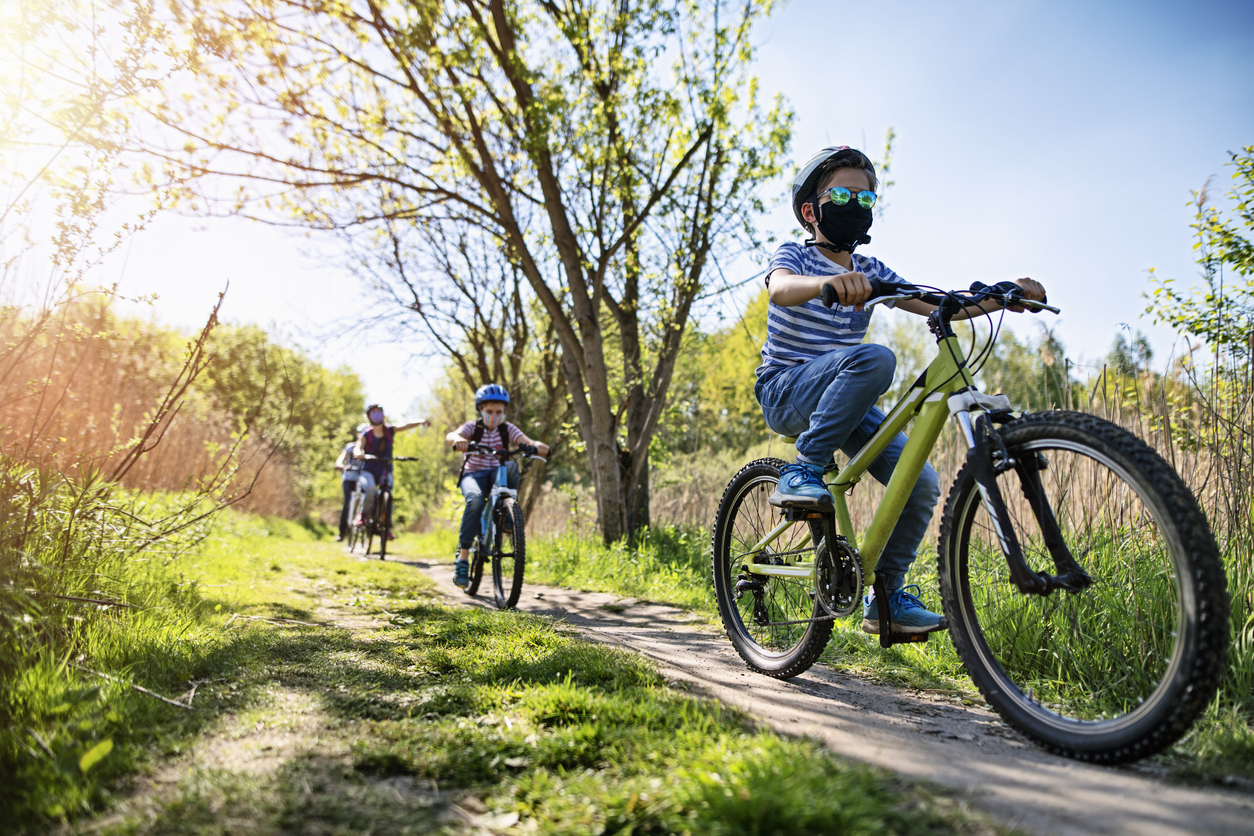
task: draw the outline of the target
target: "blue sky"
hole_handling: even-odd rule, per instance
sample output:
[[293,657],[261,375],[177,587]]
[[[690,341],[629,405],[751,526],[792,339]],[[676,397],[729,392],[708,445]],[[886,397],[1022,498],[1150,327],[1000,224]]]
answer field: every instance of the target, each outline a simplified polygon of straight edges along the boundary
[[[872,230],[875,243],[865,248],[907,279],[943,287],[1029,275],[1043,282],[1064,314],[1051,323],[1072,353],[1094,361],[1107,351],[1121,322],[1148,332],[1162,362],[1171,350],[1172,334],[1140,319],[1148,267],[1189,284],[1197,277],[1192,255],[1190,192],[1214,175],[1216,197],[1228,189],[1227,152],[1254,144],[1254,2],[817,2],[790,2],[756,34],[763,92],[785,94],[795,112],[793,157],[801,160],[824,144],[864,145],[877,158],[888,126],[898,132],[886,212]],[[387,403],[394,418],[427,389],[436,364],[409,360],[407,348],[325,339],[325,325],[365,303],[354,279],[326,266],[312,242],[269,227],[235,221],[166,217],[138,238],[100,277],[134,294],[158,292],[157,316],[185,326],[197,323],[229,277],[226,319],[261,323],[298,337],[328,364],[347,363],[364,376],[370,398]],[[781,236],[797,235],[786,199],[778,199],[763,224]],[[1030,330],[1036,320],[1021,315],[1013,327]]]

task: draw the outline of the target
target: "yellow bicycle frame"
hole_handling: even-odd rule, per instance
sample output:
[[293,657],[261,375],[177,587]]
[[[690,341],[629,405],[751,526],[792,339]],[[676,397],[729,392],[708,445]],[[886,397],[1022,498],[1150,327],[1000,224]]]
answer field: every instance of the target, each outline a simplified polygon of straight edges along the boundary
[[[962,360],[966,355],[957,337],[952,335],[937,341],[938,353],[924,373],[904,395],[868,441],[827,485],[833,499],[838,530],[858,552],[866,585],[870,586],[875,580],[874,568],[950,414],[948,399],[951,394],[976,385]],[[914,425],[872,520],[865,530],[865,538],[859,551],[846,498],[876,459],[880,456],[899,432],[903,432],[913,420]],[[814,571],[813,561],[796,561],[789,565],[746,563],[749,573],[770,576],[811,577]],[[750,550],[751,554],[764,550],[800,520],[783,520]],[[808,532],[797,547],[803,546],[810,538]],[[806,516],[818,518],[819,514],[814,512]]]

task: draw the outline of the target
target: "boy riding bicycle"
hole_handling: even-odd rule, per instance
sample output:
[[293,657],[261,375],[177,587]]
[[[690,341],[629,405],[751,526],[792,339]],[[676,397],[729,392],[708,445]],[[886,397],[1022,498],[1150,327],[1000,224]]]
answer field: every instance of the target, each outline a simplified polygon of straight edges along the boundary
[[[776,506],[832,511],[833,504],[822,474],[839,448],[851,456],[863,446],[886,416],[874,404],[891,386],[897,360],[888,348],[863,342],[873,313],[862,308],[872,295],[868,276],[893,284],[905,281],[875,258],[853,253],[859,244],[868,243],[877,182],[873,164],[862,152],[843,146],[822,149],[804,164],[792,184],[793,212],[812,240],[783,243],[772,257],[765,280],[769,296],[767,336],[754,390],[770,430],[796,438],[797,461],[781,468],[779,486],[769,501]],[[905,579],[930,520],[940,490],[937,473],[926,465],[875,568],[888,590],[891,629],[896,632],[923,633],[946,629],[946,619],[926,608],[916,595],[906,592]],[[901,433],[869,470],[880,483],[887,484],[907,439]],[[864,600],[863,630],[874,635],[880,632],[878,608],[870,594]],[[920,300],[899,300],[896,307],[926,317],[936,307]],[[1029,299],[1044,300],[1044,288],[1027,278],[1015,280]],[[839,304],[828,310],[820,300],[823,285],[832,286]],[[1000,309],[995,303],[985,303],[982,311],[970,307],[953,318],[960,319]]]
[[[502,424],[510,444],[535,446],[541,456],[548,455],[549,445],[530,439],[513,424],[505,421],[505,413],[510,401],[509,393],[502,385],[491,383],[480,387],[475,394],[475,406],[480,415],[477,420],[468,422],[447,434],[446,441],[459,452],[467,453],[471,444],[476,443],[498,450],[507,449],[502,434]],[[454,566],[454,584],[465,588],[469,582],[469,549],[480,529],[481,516],[485,505],[485,495],[490,489],[499,463],[496,457],[481,453],[471,453],[465,457],[459,485],[466,501],[459,536],[459,550]],[[517,464],[510,460],[506,463],[508,488],[517,489],[520,475]]]

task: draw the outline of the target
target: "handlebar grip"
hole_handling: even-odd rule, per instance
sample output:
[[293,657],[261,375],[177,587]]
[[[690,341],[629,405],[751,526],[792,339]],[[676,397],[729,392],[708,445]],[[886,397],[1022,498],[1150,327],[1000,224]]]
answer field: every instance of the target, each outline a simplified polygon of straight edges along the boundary
[[1047,292],[1041,300],[1029,300],[1023,294],[1022,288],[1013,281],[1006,280],[997,283],[990,288],[980,282],[974,282],[971,287],[972,292],[997,290],[1001,292],[1011,304],[1019,303],[1030,312],[1035,314],[1046,308],[1034,307],[1034,305],[1048,305]]
[[820,300],[825,307],[833,307],[838,301],[837,295],[835,289],[829,284],[825,284],[821,286]]
[[[889,291],[889,283],[883,282],[878,277],[865,276],[871,286],[871,299],[894,294]],[[835,290],[829,283],[821,286],[820,298],[823,305],[830,308],[838,304],[839,300]]]

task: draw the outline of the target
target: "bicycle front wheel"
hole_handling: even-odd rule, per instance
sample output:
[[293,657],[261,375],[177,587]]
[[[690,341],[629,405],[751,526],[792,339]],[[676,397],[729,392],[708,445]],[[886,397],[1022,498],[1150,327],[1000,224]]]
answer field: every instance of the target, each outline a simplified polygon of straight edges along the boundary
[[376,506],[381,516],[379,526],[380,546],[379,553],[381,562],[386,559],[386,553],[391,531],[391,511],[392,497],[390,491],[386,492],[380,491]]
[[472,543],[469,552],[468,584],[465,588],[465,594],[472,596],[476,595],[482,581],[484,557],[480,540],[477,536]]
[[494,545],[492,557],[492,566],[495,601],[498,608],[507,609],[516,607],[523,583],[525,563],[525,546],[524,523],[522,510],[513,498],[505,497],[501,503],[498,517],[494,523]]
[[798,522],[781,534],[770,546],[756,553],[752,549],[783,520],[780,511],[767,501],[776,488],[784,461],[771,458],[757,460],[745,466],[729,483],[718,506],[712,540],[713,581],[720,614],[726,632],[739,654],[752,670],[782,679],[799,675],[812,666],[827,645],[834,626],[830,616],[822,620],[810,620],[826,614],[814,595],[814,578],[752,575],[743,567],[754,562],[794,563],[798,560],[814,561],[816,537],[809,526]]
[[1030,569],[1055,575],[1057,568],[1026,494],[1037,479],[1068,551],[1093,582],[1081,591],[1025,596],[1011,584],[1007,564],[969,465],[960,471],[945,506],[938,557],[941,592],[955,646],[978,689],[1007,722],[1045,748],[1068,757],[1100,763],[1128,762],[1160,751],[1183,736],[1214,695],[1223,673],[1229,634],[1226,579],[1214,537],[1190,490],[1160,456],[1126,430],[1094,416],[1071,411],[1025,415],[999,431],[1015,466],[996,477],[1008,516]]

